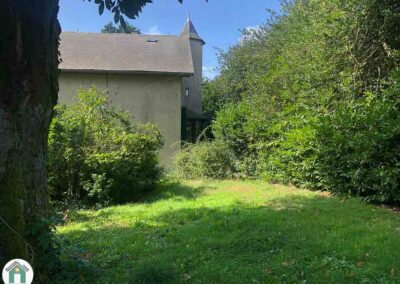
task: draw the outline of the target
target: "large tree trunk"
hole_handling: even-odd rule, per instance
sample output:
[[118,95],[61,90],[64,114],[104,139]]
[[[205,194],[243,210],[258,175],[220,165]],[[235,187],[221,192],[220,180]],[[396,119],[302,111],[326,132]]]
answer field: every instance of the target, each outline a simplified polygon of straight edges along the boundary
[[36,238],[28,237],[33,218],[44,215],[47,209],[48,197],[46,187],[46,159],[48,130],[53,107],[57,100],[58,88],[58,42],[60,30],[57,18],[58,10],[58,0],[0,0],[0,268],[7,261],[13,258],[22,258],[37,264],[40,247]]

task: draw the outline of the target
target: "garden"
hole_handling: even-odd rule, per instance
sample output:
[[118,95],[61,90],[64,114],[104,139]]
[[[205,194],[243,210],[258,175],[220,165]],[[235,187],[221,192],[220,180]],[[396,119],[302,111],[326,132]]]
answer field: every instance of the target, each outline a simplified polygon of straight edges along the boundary
[[[24,4],[37,16],[37,24],[32,24],[32,15],[18,5],[0,4],[0,15],[10,22],[0,36],[7,45],[0,47],[0,115],[2,120],[0,164],[0,262],[18,257],[30,260],[34,268],[36,283],[400,283],[399,252],[400,228],[400,9],[398,0],[282,0],[279,12],[269,11],[264,23],[244,31],[236,45],[219,52],[219,75],[203,82],[202,109],[211,122],[194,144],[178,141],[182,147],[170,164],[161,168],[159,156],[165,141],[155,124],[136,122],[130,113],[112,104],[106,91],[94,88],[78,90],[73,104],[54,106],[57,100],[58,56],[57,51],[60,29],[57,21],[58,1],[48,4]],[[135,18],[149,0],[133,1],[95,0],[101,14],[106,10],[113,14],[122,31],[126,25],[124,17]],[[31,34],[41,35],[38,41],[31,39]],[[9,58],[18,58],[17,64]]]
[[400,147],[399,18],[392,8],[393,1],[318,1],[283,2],[281,14],[272,14],[267,21],[256,29],[243,31],[243,40],[228,50],[220,53],[220,76],[203,82],[203,108],[213,122],[196,144],[183,144],[173,163],[162,171],[158,164],[157,152],[162,148],[162,138],[155,126],[135,123],[121,110],[108,107],[106,95],[94,89],[81,91],[75,106],[57,107],[49,138],[49,185],[54,207],[65,215],[56,225],[62,259],[74,259],[65,279],[75,279],[78,270],[80,282],[90,282],[94,276],[98,283],[335,283],[399,283],[400,278],[397,261],[400,257],[396,249],[400,235]]
[[77,268],[80,283],[279,283],[398,283],[400,279],[398,263],[400,252],[396,249],[400,235],[400,214],[388,208],[369,205],[358,198],[338,198],[324,192],[297,189],[292,186],[273,185],[259,181],[244,181],[232,180],[220,181],[197,180],[193,181],[170,181],[161,183],[153,193],[137,203],[110,207],[99,210],[82,210],[72,213],[58,229],[58,235],[66,241],[65,256],[81,260]]

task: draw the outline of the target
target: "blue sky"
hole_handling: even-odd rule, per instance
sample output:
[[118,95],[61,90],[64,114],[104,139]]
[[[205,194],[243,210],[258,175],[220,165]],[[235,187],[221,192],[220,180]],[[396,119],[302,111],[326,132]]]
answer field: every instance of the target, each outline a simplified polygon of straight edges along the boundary
[[[217,73],[213,70],[218,66],[217,54],[216,48],[220,48],[225,50],[230,46],[235,45],[238,41],[241,35],[239,29],[251,27],[255,27],[266,20],[268,16],[266,9],[279,10],[279,0],[210,0],[206,4],[206,0],[184,0],[184,4],[179,4],[178,0],[154,0],[154,3],[146,6],[143,10],[138,19],[131,21],[131,23],[140,29],[142,33],[157,34],[179,34],[189,13],[194,24],[199,34],[206,42],[204,49],[204,56],[203,65],[204,75],[211,78]],[[77,0],[60,0],[60,9],[59,18],[63,31],[99,32],[104,25],[112,19],[112,15],[106,12],[101,16],[98,15],[97,5],[92,2]]]

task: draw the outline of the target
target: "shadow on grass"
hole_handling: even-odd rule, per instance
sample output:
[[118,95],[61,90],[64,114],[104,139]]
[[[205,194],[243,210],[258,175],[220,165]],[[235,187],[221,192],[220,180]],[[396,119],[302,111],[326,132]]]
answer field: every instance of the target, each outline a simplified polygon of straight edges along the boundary
[[148,203],[169,199],[195,199],[203,196],[205,191],[215,189],[215,187],[207,186],[191,186],[185,185],[177,181],[167,180],[169,181],[164,181],[159,184],[154,192],[151,193],[140,201]]
[[[136,203],[131,203],[134,205],[140,203],[151,203],[163,200],[173,199],[188,200],[193,200],[203,196],[205,191],[215,189],[215,187],[207,186],[191,186],[185,185],[177,181],[168,180],[160,183],[155,190],[151,192]],[[99,215],[95,215],[97,210],[88,211],[82,210],[72,211],[68,213],[68,220],[75,222],[88,222],[94,218],[101,217],[106,217],[112,215],[112,211],[100,211]]]
[[[111,226],[87,231],[71,231],[65,235],[90,250],[93,255],[92,261],[97,268],[96,275],[100,283],[178,283],[189,281],[199,283],[250,283],[274,283],[371,283],[400,281],[399,274],[389,274],[396,265],[400,255],[399,251],[393,250],[399,238],[388,231],[388,223],[394,226],[399,219],[392,219],[383,223],[381,219],[391,217],[383,211],[375,210],[356,201],[342,202],[335,198],[311,197],[295,197],[277,199],[263,205],[253,205],[238,203],[223,207],[211,208],[207,207],[176,209],[165,213],[152,215],[130,227]],[[161,193],[160,199],[173,197],[196,198],[207,188],[199,187],[190,195],[187,186],[178,186],[169,184]],[[386,256],[391,250],[391,258]]]

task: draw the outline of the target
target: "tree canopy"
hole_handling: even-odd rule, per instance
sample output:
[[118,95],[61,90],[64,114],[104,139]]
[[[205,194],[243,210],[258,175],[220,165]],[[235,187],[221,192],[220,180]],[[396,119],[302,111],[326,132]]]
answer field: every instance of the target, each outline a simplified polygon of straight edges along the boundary
[[[123,15],[124,15],[130,19],[134,19],[142,12],[142,8],[146,5],[153,2],[152,0],[93,0],[98,5],[99,14],[102,15],[105,9],[109,10],[110,12],[114,14],[114,21],[116,24],[120,23],[125,30],[127,27],[127,23]],[[184,0],[178,0],[181,4]],[[92,0],[86,0],[91,2]]]
[[125,28],[121,25],[116,26],[111,21],[105,25],[102,29],[101,32],[104,33],[129,33],[127,34],[133,33],[140,34],[140,30],[134,26],[129,23],[126,23],[126,28]]
[[400,204],[400,190],[398,176],[400,169],[399,141],[400,133],[399,69],[400,65],[400,6],[398,0],[308,0],[282,1],[281,13],[272,15],[257,29],[248,34],[235,46],[220,54],[220,75],[215,80],[205,83],[204,94],[204,106],[209,113],[214,113],[216,118],[212,129],[218,143],[223,142],[237,157],[237,175],[264,178],[273,182],[290,183],[303,187],[321,189],[359,195],[372,202],[386,202]]

